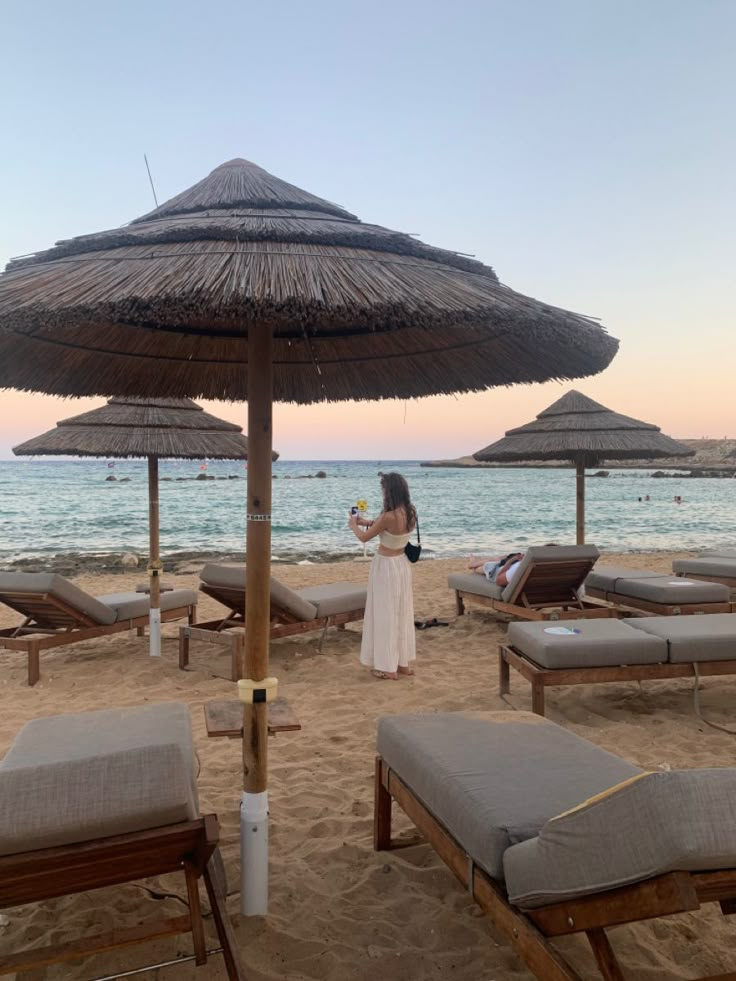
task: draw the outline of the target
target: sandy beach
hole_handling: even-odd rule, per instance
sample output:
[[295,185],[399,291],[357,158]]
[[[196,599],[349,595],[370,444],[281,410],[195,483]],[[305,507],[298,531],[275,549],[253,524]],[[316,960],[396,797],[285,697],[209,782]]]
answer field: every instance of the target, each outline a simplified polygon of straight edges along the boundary
[[[271,900],[269,917],[244,921],[238,917],[238,803],[241,784],[240,743],[206,737],[202,707],[208,699],[233,697],[226,654],[193,644],[191,670],[182,673],[177,666],[177,626],[166,626],[161,661],[149,659],[146,640],[125,634],[42,655],[42,680],[34,689],[27,688],[25,657],[10,652],[0,654],[0,755],[4,754],[23,723],[37,716],[174,700],[189,705],[201,767],[199,786],[202,811],[218,813],[233,916],[244,965],[251,981],[375,981],[417,981],[441,977],[462,981],[520,981],[533,977],[500,939],[428,845],[376,855],[371,842],[373,756],[377,718],[385,714],[424,711],[515,711],[531,709],[530,687],[513,673],[510,698],[499,699],[495,653],[506,627],[481,611],[456,619],[447,573],[464,568],[464,560],[420,561],[414,573],[416,615],[448,619],[451,626],[417,632],[417,676],[393,682],[376,680],[358,663],[360,624],[328,634],[318,654],[318,634],[272,644],[271,666],[302,724],[302,731],[274,736],[269,743],[271,826]],[[694,716],[690,681],[552,689],[547,693],[548,718],[648,769],[734,765],[735,739],[706,726]],[[130,885],[7,911],[0,927],[0,955],[25,946],[58,943],[84,932],[131,925],[151,913],[180,914],[183,883],[172,877],[140,885]],[[611,931],[611,939],[630,979],[661,981],[736,970],[734,927],[712,905],[704,911]],[[189,953],[186,936],[22,975],[24,980],[89,978]],[[365,582],[369,565],[356,562],[313,566],[279,566],[277,576],[294,588],[341,579]],[[736,678],[705,680],[702,709],[712,721],[733,725]],[[144,576],[137,571],[123,575],[78,575],[74,582],[95,594],[134,588]],[[226,975],[219,956],[201,970],[188,963],[139,977],[221,981]],[[606,556],[606,561],[669,572],[674,554]],[[593,962],[584,941],[564,941],[582,977],[592,976]],[[191,561],[181,573],[165,577],[178,585],[197,587],[197,562]],[[199,618],[216,615],[219,606],[203,596]],[[0,607],[0,624],[18,620]],[[397,831],[410,829],[405,817],[398,816]],[[215,931],[208,917],[208,940],[215,946]]]

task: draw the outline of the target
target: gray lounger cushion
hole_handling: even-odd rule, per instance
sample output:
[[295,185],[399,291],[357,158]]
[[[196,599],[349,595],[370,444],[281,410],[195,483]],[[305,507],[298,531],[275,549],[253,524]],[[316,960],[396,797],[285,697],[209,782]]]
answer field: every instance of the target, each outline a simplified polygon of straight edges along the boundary
[[298,593],[301,598],[316,607],[316,617],[322,617],[365,609],[367,598],[367,586],[359,584],[346,582],[340,582],[305,588]]
[[468,593],[500,600],[503,592],[502,588],[491,582],[484,576],[473,573],[453,573],[448,576],[448,586],[452,589]]
[[723,584],[703,582],[670,576],[662,576],[656,578],[627,580],[623,579],[617,581],[616,593],[621,596],[641,599],[649,602],[674,605],[698,603],[710,603],[729,602],[729,588]]
[[664,640],[668,647],[668,660],[673,663],[689,663],[701,661],[736,660],[736,614],[722,613],[724,614],[710,614],[706,617],[696,616],[672,617],[667,616],[634,618],[621,621],[629,624],[638,631]]
[[607,796],[548,822],[537,837],[512,846],[503,855],[506,883],[511,902],[525,908],[533,908],[626,885],[672,871],[699,871],[736,868],[736,770],[723,768],[650,773]]
[[[317,607],[295,591],[271,577],[271,587],[270,591],[271,603],[285,610],[299,620],[307,622],[317,617]],[[246,573],[244,564],[236,565],[223,565],[211,563],[204,566],[200,574],[201,581],[214,587],[220,586],[245,591],[245,585]]]
[[462,712],[384,717],[379,721],[377,744],[379,754],[481,867],[496,879],[503,876],[503,854],[510,845],[536,835],[549,818],[640,772],[637,768],[560,727],[536,716],[533,720],[492,723],[492,717],[479,718]]
[[[576,545],[574,546],[533,546],[527,550],[510,584],[503,589],[502,598],[505,602],[514,602],[521,590],[523,575],[532,563],[544,562],[565,561],[580,559],[596,561],[600,553],[594,545]],[[585,574],[573,579],[568,583],[573,590],[579,589],[585,578]]]
[[[129,592],[125,593],[107,594],[97,598],[103,603],[114,611],[116,621],[139,618],[148,616],[150,607],[150,601],[148,596],[137,592]],[[198,599],[196,591],[185,589],[177,589],[161,593],[160,600],[160,609],[164,611],[184,607],[197,605]]]
[[198,817],[198,804],[190,717],[186,704],[168,703],[135,708],[109,710],[35,719],[23,727],[0,765],[0,856],[159,827]]
[[[50,573],[0,572],[0,602],[3,593],[22,592],[33,594],[49,593],[63,602],[93,619],[97,624],[106,625],[115,622],[115,612],[93,596],[80,589],[62,576]],[[23,612],[22,602],[8,604],[13,608]],[[40,621],[43,626],[43,621],[41,617]]]
[[557,621],[553,623],[545,622],[511,622],[508,629],[507,642],[540,666],[551,669],[562,669],[663,663],[667,661],[667,644],[661,638],[635,630],[623,620],[607,619]]
[[717,578],[731,578],[736,579],[736,557],[703,557],[673,561],[673,570],[676,575],[683,575],[713,576]]
[[246,573],[244,564],[230,565],[215,563],[207,563],[200,572],[200,580],[204,583],[212,585],[241,590],[245,591],[245,583]]
[[661,573],[644,570],[627,569],[623,567],[595,565],[597,566],[589,573],[585,580],[584,586],[597,589],[604,592],[615,591],[616,582],[620,579],[644,579],[661,577]]

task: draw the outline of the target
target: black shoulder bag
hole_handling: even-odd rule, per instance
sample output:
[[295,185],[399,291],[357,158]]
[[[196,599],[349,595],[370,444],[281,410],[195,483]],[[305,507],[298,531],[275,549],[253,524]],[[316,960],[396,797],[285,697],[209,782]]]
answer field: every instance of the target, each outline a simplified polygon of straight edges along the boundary
[[408,559],[412,563],[416,563],[420,557],[422,548],[419,530],[419,523],[417,518],[416,528],[417,536],[417,544],[408,541],[405,547],[405,553]]

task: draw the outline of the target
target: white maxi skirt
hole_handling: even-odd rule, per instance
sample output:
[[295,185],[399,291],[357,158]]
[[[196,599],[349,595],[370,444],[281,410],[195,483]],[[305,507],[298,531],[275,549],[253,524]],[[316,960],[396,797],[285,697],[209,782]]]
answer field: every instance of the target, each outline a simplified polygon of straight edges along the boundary
[[376,670],[394,673],[400,667],[407,667],[416,657],[412,579],[411,564],[405,555],[387,556],[376,553],[373,558],[370,570],[360,657],[361,663]]

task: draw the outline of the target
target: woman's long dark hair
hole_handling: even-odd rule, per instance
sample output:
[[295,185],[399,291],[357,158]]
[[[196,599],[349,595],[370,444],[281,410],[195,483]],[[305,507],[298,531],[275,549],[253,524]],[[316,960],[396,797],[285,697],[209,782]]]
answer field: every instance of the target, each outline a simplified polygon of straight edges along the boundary
[[409,487],[407,481],[401,474],[394,472],[381,474],[381,484],[383,495],[383,511],[403,510],[406,517],[408,531],[413,530],[417,523],[417,515],[415,507],[411,503]]

